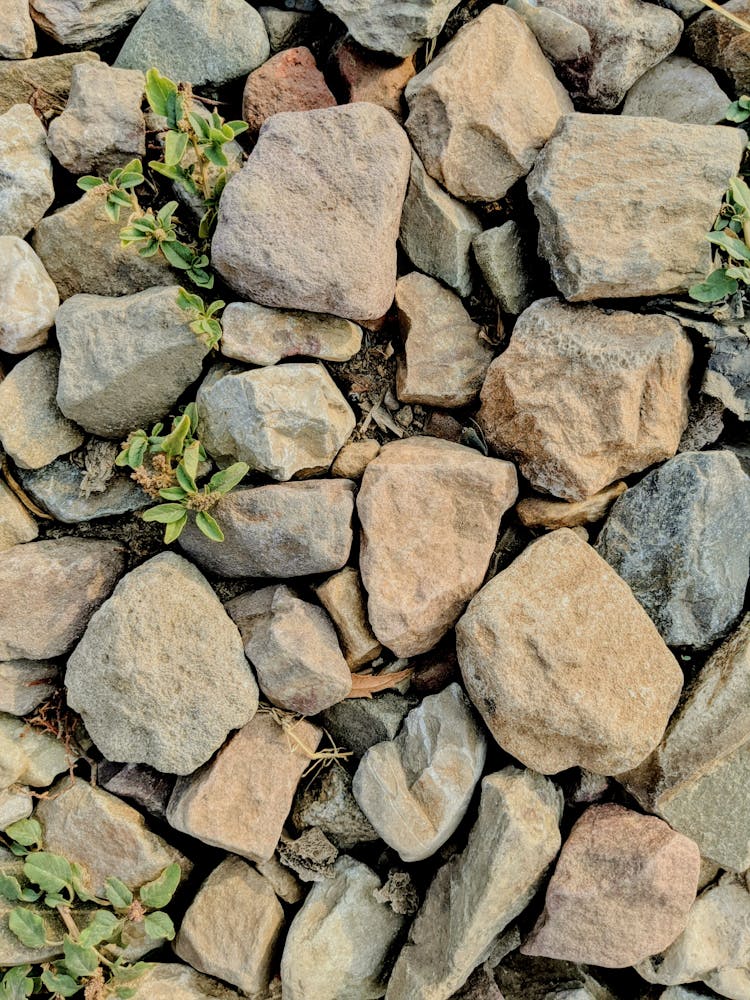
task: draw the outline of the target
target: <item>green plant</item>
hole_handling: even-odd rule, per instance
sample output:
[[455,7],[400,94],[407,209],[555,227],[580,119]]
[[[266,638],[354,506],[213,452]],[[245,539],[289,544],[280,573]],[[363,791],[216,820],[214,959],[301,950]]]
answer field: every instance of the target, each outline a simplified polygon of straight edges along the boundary
[[699,302],[710,303],[717,302],[737,292],[740,286],[750,287],[750,188],[740,177],[734,177],[730,182],[730,186],[712,231],[706,237],[717,249],[716,265],[704,281],[694,285],[689,290],[689,296]]
[[222,334],[221,322],[216,315],[225,306],[225,302],[221,300],[216,300],[207,305],[199,295],[187,292],[184,288],[180,288],[178,292],[177,303],[182,309],[191,313],[194,317],[190,324],[190,329],[205,342],[210,349],[216,348],[221,340]]
[[[33,964],[24,964],[7,969],[0,979],[0,1000],[23,1000],[30,995],[55,998],[83,996],[83,1000],[127,999],[137,993],[131,983],[152,966],[140,961],[131,964],[123,955],[128,943],[146,937],[156,944],[174,938],[175,930],[170,917],[162,910],[172,899],[181,878],[180,866],[172,863],[154,880],[142,886],[136,896],[119,878],[107,878],[104,897],[99,897],[87,888],[81,867],[63,856],[42,850],[42,828],[35,819],[27,819],[9,826],[5,832],[12,853],[23,860],[21,878],[0,872],[0,895],[15,905],[8,915],[8,929],[26,948],[56,951],[56,957]],[[49,920],[45,920],[45,908],[58,916],[65,930],[59,940],[49,940]]]
[[155,214],[150,210],[140,216],[131,219],[129,225],[120,231],[121,246],[138,245],[138,254],[143,257],[151,257],[160,251],[170,265],[184,272],[197,286],[211,289],[215,277],[206,269],[209,262],[208,256],[196,249],[193,245],[182,242],[177,235],[175,212],[178,206],[177,201],[170,201]]
[[750,116],[750,96],[744,95],[737,100],[731,103],[728,108],[725,116],[726,120],[739,124],[745,122]]
[[81,177],[77,182],[77,186],[84,191],[103,186],[107,188],[105,208],[111,220],[115,223],[119,222],[120,214],[122,208],[133,210],[137,208],[137,201],[132,191],[145,181],[141,161],[135,158],[123,167],[112,170],[106,180],[98,177],[89,175]]

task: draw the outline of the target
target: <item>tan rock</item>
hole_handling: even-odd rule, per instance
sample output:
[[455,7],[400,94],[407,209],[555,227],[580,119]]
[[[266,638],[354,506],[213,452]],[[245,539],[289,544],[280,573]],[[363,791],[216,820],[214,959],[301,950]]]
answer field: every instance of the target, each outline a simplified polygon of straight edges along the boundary
[[563,847],[546,894],[544,913],[522,948],[522,953],[618,969],[638,962],[670,945],[686,927],[689,910],[695,899],[701,858],[696,844],[657,818],[643,815],[614,804],[589,807],[575,825]]
[[238,1000],[239,994],[235,991],[213,979],[199,973],[185,965],[173,963],[155,963],[131,985],[135,991],[131,1000],[208,1000]]
[[38,528],[34,519],[9,488],[0,480],[0,552],[7,550],[20,543],[32,541],[38,536]]
[[534,488],[568,500],[580,500],[594,495],[615,480],[674,455],[688,418],[688,381],[693,354],[690,343],[677,321],[664,316],[616,312],[608,313],[594,306],[572,306],[550,298],[537,301],[519,317],[508,347],[491,365],[482,390],[478,419],[494,452],[517,459],[521,470]]
[[569,502],[544,499],[540,497],[529,497],[522,500],[515,506],[520,522],[526,527],[552,530],[563,527],[573,528],[584,525],[594,523],[604,518],[612,504],[628,488],[623,481],[619,481],[590,497],[583,500]]
[[365,472],[357,503],[362,530],[360,569],[368,597],[368,612],[373,631],[381,643],[399,656],[411,656],[431,649],[454,624],[464,606],[480,586],[495,545],[500,519],[518,494],[515,468],[509,463],[486,458],[474,450],[434,438],[414,437],[386,445]]
[[618,774],[641,762],[658,744],[679,696],[683,680],[681,669],[627,586],[593,549],[566,528],[540,537],[480,591],[457,626],[457,653],[467,691],[499,744],[529,767],[549,775],[577,765],[598,774]]
[[292,871],[280,862],[277,852],[271,858],[266,861],[256,863],[255,867],[272,887],[278,898],[285,902],[293,904],[299,902],[306,895],[301,882]]
[[46,343],[59,305],[59,296],[56,288],[37,255],[26,241],[16,236],[0,236],[0,349],[13,354],[20,354],[41,346]]
[[30,713],[53,693],[59,681],[59,675],[57,667],[53,662],[17,659],[0,662],[0,711],[19,716],[24,716]]
[[380,655],[382,647],[372,632],[367,617],[366,606],[359,573],[354,567],[346,567],[316,587],[315,592],[332,619],[338,633],[347,662],[352,670],[370,662]]
[[351,321],[323,314],[269,308],[250,302],[233,302],[228,305],[222,315],[222,329],[221,351],[225,356],[256,365],[274,365],[285,357],[304,356],[337,362],[347,361],[360,350],[362,338],[362,329]]
[[48,787],[58,774],[68,770],[75,758],[67,752],[63,743],[50,734],[27,726],[26,722],[11,715],[0,714],[0,791],[18,783],[39,787]]
[[380,445],[376,440],[367,439],[359,441],[350,441],[340,450],[331,468],[331,474],[335,477],[357,480],[361,478],[368,464],[377,457],[380,451]]
[[33,22],[30,16],[27,0],[3,0],[1,11],[4,22],[0,34],[0,58],[7,59],[30,58],[36,50],[36,39]]
[[66,103],[70,87],[73,67],[79,63],[99,61],[99,55],[90,51],[79,51],[31,59],[14,59],[0,62],[0,114],[4,113],[15,104],[30,102],[35,91],[41,91],[53,101],[58,108]]

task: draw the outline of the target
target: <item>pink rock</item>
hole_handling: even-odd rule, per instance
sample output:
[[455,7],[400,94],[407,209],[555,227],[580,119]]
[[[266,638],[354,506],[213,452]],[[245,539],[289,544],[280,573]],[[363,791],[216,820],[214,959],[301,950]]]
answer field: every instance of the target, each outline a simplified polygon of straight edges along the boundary
[[416,72],[413,55],[403,59],[374,54],[362,48],[348,36],[334,50],[332,56],[335,70],[341,81],[348,103],[364,101],[381,105],[394,114],[399,121],[403,121],[402,98],[406,85]]
[[313,55],[308,48],[302,46],[281,51],[248,75],[243,96],[243,116],[253,134],[257,134],[265,121],[274,114],[281,112],[305,111],[335,106],[337,102],[327,85],[322,74],[318,69]]

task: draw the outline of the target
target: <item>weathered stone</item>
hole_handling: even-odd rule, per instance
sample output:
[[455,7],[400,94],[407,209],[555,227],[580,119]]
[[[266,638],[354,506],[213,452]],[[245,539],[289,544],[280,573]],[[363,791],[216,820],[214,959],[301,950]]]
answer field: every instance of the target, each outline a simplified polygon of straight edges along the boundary
[[0,7],[0,14],[2,18],[2,25],[0,29],[0,59],[29,59],[34,53],[36,49],[36,38],[27,0],[2,0]]
[[358,441],[351,441],[344,445],[334,461],[331,470],[331,475],[335,477],[360,480],[368,464],[377,457],[380,451],[380,444],[375,439],[365,439]]
[[23,237],[35,227],[52,203],[54,196],[51,161],[43,125],[29,105],[19,103],[0,116],[0,235],[12,235]]
[[4,613],[0,620],[0,660],[17,659],[41,660],[66,654],[80,637],[93,613],[110,594],[124,567],[124,554],[120,545],[113,542],[64,538],[18,545],[0,554],[0,605]]
[[56,328],[62,356],[57,399],[62,412],[90,432],[108,438],[121,438],[137,427],[148,427],[167,413],[185,389],[199,378],[208,346],[190,330],[189,317],[177,304],[177,285],[147,289],[132,296],[114,297],[79,295],[64,302],[57,313]]
[[627,586],[594,551],[570,530],[564,528],[539,538],[480,591],[457,626],[457,653],[467,691],[500,746],[527,766],[544,773],[556,773],[574,765],[605,775],[618,774],[640,764],[659,743],[682,688],[682,671]]
[[467,847],[439,870],[430,886],[421,909],[409,931],[409,937],[396,962],[385,996],[390,1000],[411,996],[426,1000],[446,1000],[465,983],[472,971],[489,956],[498,934],[530,903],[546,870],[560,847],[559,823],[562,810],[562,797],[555,787],[539,774],[510,767],[484,778],[478,818],[469,835]]
[[724,407],[721,401],[701,392],[697,398],[691,401],[687,427],[683,433],[678,448],[678,453],[689,451],[701,451],[709,445],[715,443],[724,431]]
[[743,421],[750,420],[750,327],[731,328],[713,326],[708,342],[711,352],[702,385],[702,391],[720,402]]
[[229,181],[222,197],[212,248],[212,262],[225,281],[244,296],[265,305],[328,313],[356,320],[378,320],[391,306],[396,282],[396,246],[401,208],[408,180],[410,149],[406,136],[388,112],[373,104],[355,104],[342,107],[276,115],[266,125],[245,167]]
[[[719,12],[708,10],[701,4],[702,15],[691,24],[687,32],[687,37],[698,61],[709,68],[726,74],[732,82],[737,98],[750,90],[750,38],[744,28],[734,23]],[[750,3],[746,0],[728,0],[727,4],[722,4],[726,11],[746,22],[750,13]]]
[[[502,991],[502,1000],[616,1000],[615,995],[591,975],[587,968],[573,963],[523,955],[517,949],[520,944],[519,940],[504,944],[504,948],[510,948],[511,953],[501,957],[493,969],[494,977]],[[646,996],[637,991],[628,1000],[646,1000]],[[495,962],[494,949],[488,963]],[[510,937],[509,931],[502,938]]]
[[8,713],[17,716],[27,715],[50,696],[56,688],[58,680],[57,666],[51,662],[16,659],[0,662],[0,712]]
[[256,863],[255,867],[271,885],[280,900],[290,903],[299,903],[305,894],[302,884],[295,874],[279,861],[278,854],[274,854],[271,858],[263,862]]
[[535,36],[541,48],[553,63],[567,62],[582,59],[591,55],[592,42],[588,31],[583,25],[554,9],[536,5],[536,0],[507,0],[507,5],[523,19]]
[[311,785],[303,786],[298,793],[292,814],[292,821],[299,830],[314,828],[321,830],[339,849],[346,850],[366,842],[377,840],[378,834],[360,808],[352,792],[352,778],[344,768],[335,766],[322,770]]
[[472,247],[478,265],[490,290],[497,299],[503,311],[513,315],[519,315],[531,302],[533,297],[530,285],[530,276],[526,267],[521,237],[518,225],[511,219],[499,226],[485,231],[474,237]]
[[301,835],[295,839],[283,834],[277,848],[277,852],[280,862],[294,872],[303,883],[318,882],[335,877],[334,865],[339,853],[338,849],[319,828],[311,828],[303,831]]
[[395,738],[411,706],[410,702],[398,692],[389,691],[375,695],[372,699],[356,699],[343,701],[322,713],[322,723],[336,744],[352,751],[354,758],[359,759],[373,745]]
[[107,40],[139,15],[148,4],[150,0],[71,0],[30,0],[32,16],[39,27],[62,45],[82,47]]
[[423,42],[438,35],[453,8],[457,6],[459,0],[375,0],[321,0],[322,6],[341,19],[354,39],[366,48],[379,52],[386,52],[403,57],[413,54]]
[[32,541],[38,536],[38,528],[34,519],[6,485],[0,480],[0,552],[7,550],[20,543]]
[[349,857],[342,857],[336,862],[334,879],[316,883],[289,928],[281,963],[281,976],[285,1000],[327,1000],[332,996],[362,999],[383,996],[387,959],[405,920],[374,895],[381,886],[381,879],[367,866]]
[[45,344],[59,305],[58,292],[42,263],[28,243],[16,236],[0,236],[0,350],[14,354],[24,353]]
[[268,59],[270,48],[264,23],[256,9],[242,0],[152,0],[128,35],[115,61],[116,67],[145,71],[154,66],[171,79],[190,82],[194,85],[220,85],[247,74]]
[[508,348],[492,362],[481,394],[482,406],[477,417],[494,452],[517,459],[520,469],[534,488],[565,499],[580,500],[591,496],[615,480],[674,455],[687,422],[691,345],[676,320],[660,315],[608,312],[594,306],[576,307],[549,298],[537,301],[522,314],[515,326]]
[[687,124],[716,125],[724,120],[731,99],[719,86],[710,72],[683,56],[671,56],[648,71],[629,90],[621,114],[640,117],[654,117]]
[[215,513],[220,520],[226,539],[220,546],[204,537],[190,521],[180,537],[180,546],[203,568],[223,576],[285,578],[331,572],[342,568],[348,560],[353,540],[352,522],[354,484],[346,480],[317,480],[233,491],[217,505]]
[[410,656],[431,649],[454,624],[466,604],[480,586],[494,548],[501,517],[518,495],[514,466],[483,456],[469,448],[432,438],[414,437],[387,445],[365,471],[357,504],[362,530],[360,569],[367,593],[370,623],[377,639],[399,656]]
[[268,35],[271,53],[274,54],[288,48],[304,44],[307,40],[312,28],[310,14],[293,10],[285,10],[270,6],[259,6],[258,11],[262,18]]
[[134,158],[142,159],[145,155],[145,122],[141,107],[145,84],[144,75],[137,71],[115,69],[102,62],[83,63],[73,67],[70,95],[64,111],[50,125],[48,132],[48,148],[61,165],[74,174],[94,173],[105,176],[116,167],[121,167]]
[[36,91],[42,90],[57,107],[64,105],[69,92],[73,67],[78,64],[99,61],[99,55],[90,51],[81,51],[31,59],[0,61],[0,114],[4,113],[15,104],[29,103]]
[[[30,816],[34,806],[34,800],[26,787],[16,785],[13,789],[8,789],[0,792],[0,832],[4,831],[12,824]],[[2,865],[2,856],[0,856],[0,865]]]
[[243,118],[248,123],[250,134],[256,136],[267,119],[275,113],[305,111],[336,106],[336,99],[329,89],[313,55],[308,48],[302,46],[283,50],[248,75],[243,94]]
[[[549,262],[556,285],[570,301],[668,294],[686,291],[692,284],[703,279],[710,268],[711,246],[706,240],[730,177],[737,173],[745,140],[736,128],[677,124],[660,119],[574,114],[565,117],[537,161],[528,181],[528,191],[540,224],[539,253]],[[600,226],[602,215],[608,215],[608,226]],[[627,191],[638,192],[631,197],[621,197]],[[617,212],[610,212],[613,202],[619,206]]]
[[242,461],[278,480],[287,481],[295,475],[307,476],[326,471],[342,446],[354,429],[356,422],[353,412],[326,370],[320,365],[296,363],[226,374],[220,369],[209,375],[197,394],[200,438],[207,450],[219,464]]
[[102,492],[86,492],[86,471],[69,458],[61,458],[39,469],[27,470],[18,470],[18,477],[24,490],[33,501],[62,523],[78,523],[104,517],[116,516],[152,505],[152,500],[128,475],[120,474],[114,475]]
[[568,502],[532,497],[525,498],[516,504],[516,512],[522,524],[526,527],[550,530],[565,527],[571,528],[581,525],[595,523],[604,518],[615,500],[624,493],[627,487],[623,481],[619,481],[588,498],[580,501]]
[[750,517],[750,482],[735,456],[726,451],[684,452],[648,474],[616,502],[598,540],[598,551],[626,581],[669,645],[706,648],[724,635],[741,613],[747,581],[750,539],[744,529]]
[[150,963],[150,967],[129,986],[135,991],[132,995],[132,1000],[209,1000],[239,1000],[239,995],[236,991],[212,978],[201,974],[184,964],[161,963]]
[[167,818],[172,826],[204,842],[258,862],[270,859],[278,842],[299,781],[317,747],[322,734],[320,728],[302,719],[287,733],[270,714],[262,712],[228,741],[209,764],[188,777],[178,779],[168,807]]
[[0,789],[5,789],[17,783],[38,787],[47,787],[53,782],[56,776],[69,768],[74,760],[62,742],[49,733],[27,726],[26,721],[3,713],[0,717]]
[[220,349],[225,356],[255,365],[273,365],[286,357],[305,356],[336,362],[347,361],[360,350],[362,339],[362,329],[350,321],[333,316],[297,311],[273,309],[247,302],[235,302],[228,305],[222,315],[223,332]]
[[374,745],[365,753],[354,776],[353,793],[362,810],[384,841],[396,850],[405,862],[415,862],[431,856],[455,832],[467,809],[485,761],[486,741],[471,712],[470,706],[458,684],[452,684],[438,694],[429,696],[407,716],[401,731],[395,740]]
[[167,773],[189,774],[206,762],[231,731],[245,725],[257,711],[258,689],[243,652],[241,637],[206,580],[196,568],[175,553],[161,553],[124,576],[109,600],[93,615],[85,633],[68,662],[65,681],[69,706],[80,713],[90,735],[103,755],[114,761],[145,763]]
[[[503,197],[511,186],[530,171],[538,152],[553,133],[561,116],[572,110],[572,104],[527,26],[511,9],[495,3],[462,28],[429,65],[408,84],[405,91],[410,113],[405,126],[428,173],[459,199],[491,201]],[[496,93],[503,93],[503,102],[495,100]]]
[[183,918],[174,947],[176,954],[197,970],[220,978],[240,988],[244,993],[254,996],[267,988],[271,979],[273,958],[284,923],[284,912],[270,884],[260,874],[239,858],[230,857],[220,864],[203,883]]
[[334,46],[331,54],[336,73],[342,84],[346,103],[366,102],[378,104],[390,111],[400,123],[403,118],[403,93],[406,85],[416,72],[414,55],[400,60],[375,54],[357,44],[349,35]]
[[166,808],[174,783],[174,779],[144,765],[119,764],[103,760],[97,765],[97,779],[99,786],[119,797],[129,799],[141,809],[161,820],[165,817]]
[[355,567],[346,567],[337,573],[331,576],[315,588],[316,594],[331,617],[338,633],[346,660],[352,670],[374,660],[382,651],[382,647],[372,632],[367,617],[366,607],[359,574]]

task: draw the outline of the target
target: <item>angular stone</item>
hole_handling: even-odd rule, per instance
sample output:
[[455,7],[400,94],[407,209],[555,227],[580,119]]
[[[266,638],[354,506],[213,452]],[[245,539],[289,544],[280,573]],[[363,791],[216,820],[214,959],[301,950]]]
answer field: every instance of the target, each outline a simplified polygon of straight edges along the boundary
[[710,72],[683,56],[672,56],[654,66],[629,89],[621,114],[640,117],[655,117],[686,124],[716,125],[725,120],[727,110],[731,99],[720,87]]
[[522,18],[534,34],[545,55],[554,63],[583,59],[591,55],[592,42],[588,30],[581,24],[554,9],[543,6],[536,6],[536,0],[507,0],[507,5]]
[[744,326],[740,328],[713,326],[707,342],[711,352],[701,388],[703,392],[717,400],[743,421],[750,420],[750,328]]
[[354,484],[347,480],[317,480],[236,490],[221,500],[216,509],[226,539],[220,546],[204,537],[190,521],[180,537],[180,546],[204,569],[228,577],[261,577],[286,578],[331,572],[342,568],[348,560],[353,540],[352,519],[354,500]]
[[235,302],[229,304],[223,312],[221,350],[225,356],[255,365],[273,365],[287,357],[304,356],[337,362],[347,361],[361,349],[362,329],[352,322],[333,316],[297,311],[272,309],[249,302]]
[[532,497],[525,498],[516,504],[516,512],[522,524],[526,527],[550,530],[565,527],[572,528],[582,525],[595,523],[604,518],[615,500],[626,491],[626,484],[621,480],[588,498],[580,501],[568,502]]
[[240,858],[229,857],[213,871],[199,889],[183,919],[174,946],[177,955],[197,970],[217,977],[238,987],[246,994],[254,996],[268,988],[272,973],[272,963],[284,922],[284,912],[269,882]]
[[[502,991],[503,1000],[616,1000],[616,996],[599,981],[595,980],[586,967],[564,962],[522,955],[520,951],[515,950],[500,960],[493,970],[494,977]],[[515,930],[519,940],[504,941],[512,935],[509,930],[501,939],[504,948],[519,948],[521,935]],[[629,1000],[646,1000],[646,996],[634,986],[635,991]],[[489,961],[494,962],[495,956],[494,952]],[[573,992],[571,997],[567,991]]]
[[450,408],[462,407],[473,401],[481,388],[493,355],[493,346],[481,337],[481,329],[469,316],[458,297],[432,278],[415,271],[399,279],[396,288],[396,303],[404,353],[399,357],[396,386],[398,399],[403,402]]
[[24,716],[29,714],[55,691],[58,681],[58,671],[56,665],[51,662],[16,659],[0,662],[0,712],[8,713],[17,716]]
[[403,57],[413,54],[423,42],[438,35],[453,8],[457,6],[459,0],[375,0],[321,0],[322,6],[342,20],[353,38],[366,48],[379,52],[386,52]]
[[339,849],[346,850],[378,839],[378,834],[360,808],[352,792],[352,778],[344,768],[334,766],[322,770],[311,785],[303,786],[297,796],[292,814],[292,821],[299,830],[315,828],[321,830]]
[[343,701],[327,710],[322,715],[323,725],[336,744],[352,751],[354,758],[358,759],[373,745],[395,738],[411,706],[409,701],[396,691],[389,691],[375,695],[372,699],[355,699]]
[[684,929],[696,895],[701,856],[695,843],[673,830],[657,817],[645,816],[618,805],[591,806],[576,823],[566,841],[546,892],[545,909],[521,952],[611,968],[622,968],[636,963],[670,945]]
[[[30,816],[34,807],[34,801],[28,789],[22,786],[13,786],[15,788],[0,792],[0,832],[4,832],[12,824]],[[0,865],[3,859],[0,858]]]
[[270,6],[259,6],[258,11],[263,20],[269,39],[271,53],[274,54],[288,48],[300,45],[306,42],[312,26],[309,14],[292,10],[285,10]]
[[4,482],[0,481],[0,552],[5,551],[20,543],[32,541],[38,536],[38,528],[36,522]]
[[482,732],[473,717],[469,703],[458,684],[452,684],[440,693],[426,697],[418,707],[410,712],[398,737],[393,741],[377,744],[365,753],[354,776],[353,793],[361,809],[386,843],[395,849],[405,863],[419,861],[431,856],[455,831],[464,816],[483,768],[486,752],[486,743]]
[[382,647],[372,632],[367,617],[366,607],[359,574],[355,567],[345,567],[316,587],[315,592],[333,621],[338,633],[346,660],[352,670],[374,660],[382,651]]
[[46,732],[27,726],[26,721],[3,713],[0,717],[0,789],[4,790],[18,783],[43,788],[50,785],[58,774],[68,770],[76,758],[68,753],[63,742]]
[[478,816],[463,852],[439,869],[428,890],[423,905],[409,931],[409,938],[399,955],[386,991],[387,1000],[413,996],[425,1000],[447,1000],[489,955],[498,935],[529,903],[560,846],[559,822],[562,810],[562,795],[547,779],[530,771],[509,767],[484,778]]
[[[209,759],[231,731],[245,725],[254,716],[258,702],[258,689],[244,655],[240,636],[202,574],[183,558],[172,552],[159,554],[126,575],[105,604],[95,613],[68,663],[65,680],[69,705],[82,716],[90,736],[104,756],[114,761],[148,764],[165,773],[189,774]],[[158,619],[153,616],[154,608],[160,609]]]
[[167,818],[172,826],[204,842],[257,862],[270,860],[278,842],[300,778],[307,767],[322,735],[321,729],[302,719],[287,733],[269,713],[262,712],[229,740],[209,764],[188,777],[178,779],[168,807]]
[[51,160],[46,141],[46,132],[41,122],[29,105],[19,103],[0,116],[0,235],[12,235],[23,237],[35,227],[52,203],[54,198]]
[[269,860],[255,864],[257,870],[272,886],[278,898],[285,902],[292,903],[299,903],[305,894],[302,884],[294,873],[279,861],[278,854],[275,853]]
[[30,470],[18,470],[18,477],[24,490],[33,500],[56,519],[64,523],[79,523],[100,518],[120,515],[152,505],[152,499],[127,475],[115,474],[102,492],[86,493],[86,471],[70,459],[61,458],[40,469]]
[[82,47],[107,40],[139,15],[148,4],[150,0],[72,0],[30,0],[32,16],[39,27],[62,45]]
[[219,370],[211,374],[202,385],[197,396],[200,438],[206,449],[221,466],[240,460],[278,480],[287,481],[295,475],[307,476],[326,471],[342,446],[354,429],[356,422],[353,412],[326,370],[320,365],[296,363],[226,374]]
[[[700,10],[704,12],[690,26],[686,34],[697,60],[704,65],[727,75],[733,84],[737,98],[750,90],[750,37],[745,30],[725,17],[719,12],[708,10],[701,3]],[[728,0],[727,4],[722,4],[726,11],[746,22],[750,14],[750,3],[746,0]]]
[[519,315],[531,302],[533,297],[530,285],[530,276],[526,267],[521,237],[518,225],[511,219],[500,226],[486,230],[473,238],[472,247],[477,263],[490,290],[497,299],[503,311],[513,315]]
[[375,893],[381,886],[381,879],[366,865],[349,857],[342,857],[336,862],[334,879],[316,883],[289,928],[281,963],[281,975],[284,1000],[327,1000],[331,997],[365,998],[382,996],[386,979],[386,961],[404,923],[404,918],[376,898]]
[[[495,3],[463,27],[430,64],[408,84],[405,91],[410,113],[405,126],[428,173],[459,199],[489,201],[502,198],[516,181],[528,174],[538,153],[555,130],[561,116],[572,110],[572,104],[527,26],[511,9]],[[496,93],[503,93],[503,102],[495,100]]]
[[517,498],[517,480],[513,465],[484,457],[472,449],[433,438],[415,437],[386,445],[366,470],[356,505],[362,528],[360,569],[368,597],[369,620],[377,638],[398,656],[410,656],[430,650],[455,622],[466,604],[481,584],[494,547],[502,515]]
[[721,401],[701,392],[697,399],[691,401],[688,424],[680,440],[678,453],[689,451],[701,451],[709,445],[715,443],[724,431],[724,416],[725,410]]
[[103,760],[97,765],[97,778],[99,786],[119,797],[131,800],[142,810],[159,819],[164,819],[167,803],[174,785],[174,779],[143,765],[119,764]]
[[602,775],[618,774],[640,764],[660,742],[683,685],[682,671],[626,584],[572,530],[563,528],[539,538],[480,591],[457,626],[457,653],[467,691],[500,746],[529,767],[549,775],[576,765]]
[[49,149],[61,165],[74,174],[93,173],[104,176],[117,167],[121,167],[134,158],[142,159],[146,152],[144,115],[141,110],[145,85],[144,75],[138,71],[115,69],[102,62],[83,63],[73,67],[70,95],[64,111],[50,125],[48,132]]
[[106,438],[123,438],[134,428],[147,427],[164,416],[185,390],[201,375],[203,359],[208,352],[208,346],[190,330],[189,319],[177,303],[177,285],[149,289],[130,296],[114,297],[79,295],[64,302],[57,313],[56,328],[62,356],[57,399],[62,412],[90,432]]
[[669,645],[706,648],[724,635],[741,613],[747,581],[750,540],[745,529],[750,517],[750,482],[735,456],[726,451],[684,452],[648,474],[616,502],[600,535],[596,548],[630,587]]
[[0,236],[0,350],[14,354],[24,353],[45,344],[59,305],[58,291],[39,258],[28,243],[16,236]]
[[201,974],[182,963],[150,963],[150,968],[134,981],[130,986],[135,991],[132,995],[132,1000],[209,1000],[239,1000],[239,995],[236,991],[212,978]]
[[441,188],[426,172],[419,158],[413,153],[408,187],[401,218],[399,239],[402,247],[416,268],[452,287],[460,296],[468,296],[472,287],[470,250],[473,239],[481,232],[481,224],[476,214]]
[[0,115],[16,104],[30,103],[36,90],[44,91],[57,106],[64,105],[69,92],[73,67],[78,64],[99,61],[99,55],[90,51],[82,51],[22,60],[0,61]]
[[0,31],[0,59],[29,59],[34,53],[36,49],[36,39],[33,22],[30,16],[27,0],[2,0],[0,7],[0,14],[2,18],[2,27]]
[[406,136],[385,109],[367,103],[314,111],[281,114],[268,121],[245,167],[229,181],[222,197],[212,248],[212,262],[225,281],[243,296],[265,305],[329,313],[356,320],[378,320],[391,306],[396,282],[396,246],[401,208],[408,179],[410,149]]
[[265,62],[248,76],[243,93],[243,118],[248,123],[250,134],[256,137],[263,123],[274,114],[282,112],[307,111],[336,106],[336,99],[329,89],[313,55],[308,48],[301,46],[284,50]]
[[[549,262],[556,285],[569,301],[669,294],[686,291],[692,284],[703,279],[710,268],[711,246],[706,240],[730,177],[737,173],[745,140],[736,128],[677,124],[660,119],[575,114],[566,116],[537,161],[526,185],[540,225],[539,254]],[[603,214],[615,203],[619,205],[606,227],[599,225]],[[638,191],[632,198],[622,198],[623,191]]]
[[380,451],[380,444],[375,439],[365,439],[358,441],[350,441],[346,443],[338,454],[331,468],[331,475],[335,477],[360,480],[368,464],[377,457]]
[[491,365],[481,393],[482,406],[477,417],[494,452],[517,459],[521,471],[534,488],[564,499],[581,500],[591,496],[617,479],[674,455],[687,422],[689,373],[693,355],[691,345],[676,320],[664,316],[605,311],[594,306],[576,307],[551,299],[539,299],[517,321],[508,347]]
[[414,55],[401,59],[380,56],[358,45],[349,35],[334,46],[331,56],[344,91],[346,103],[366,102],[378,104],[390,111],[400,123],[403,118],[403,93],[406,85],[416,72]]
[[38,541],[16,546],[0,554],[0,606],[5,614],[0,618],[0,660],[17,659],[42,660],[66,654],[80,637],[93,613],[110,594],[123,570],[125,561],[122,547],[114,542],[64,538],[58,540]]

